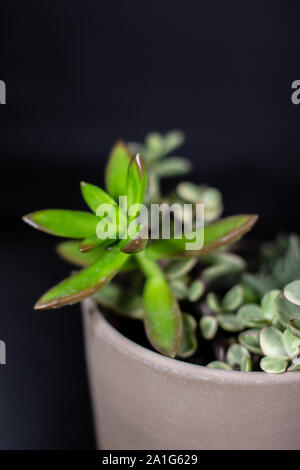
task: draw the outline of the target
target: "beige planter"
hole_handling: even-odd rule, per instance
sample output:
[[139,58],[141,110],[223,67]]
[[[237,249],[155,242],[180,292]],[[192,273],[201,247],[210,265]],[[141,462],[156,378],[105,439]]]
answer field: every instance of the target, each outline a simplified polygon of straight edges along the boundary
[[98,444],[103,449],[120,449],[124,450],[137,449],[170,449],[174,450],[189,449],[197,450],[210,449],[300,449],[300,373],[296,372],[279,375],[270,375],[263,373],[251,373],[220,371],[169,359],[136,344],[119,333],[101,316],[92,300],[83,301],[86,349]]

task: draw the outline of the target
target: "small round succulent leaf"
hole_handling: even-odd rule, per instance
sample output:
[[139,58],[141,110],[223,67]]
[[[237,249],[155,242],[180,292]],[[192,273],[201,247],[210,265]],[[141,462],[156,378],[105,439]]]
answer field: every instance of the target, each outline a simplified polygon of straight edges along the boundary
[[198,280],[194,280],[189,287],[187,297],[190,302],[196,302],[201,298],[204,293],[205,289],[205,286],[203,282]]
[[285,298],[281,292],[276,299],[276,310],[278,314],[281,323],[285,326],[289,323],[296,328],[300,330],[300,306],[294,304]]
[[277,356],[288,357],[287,353],[285,349],[283,333],[273,327],[266,327],[261,330],[260,335],[260,346],[265,356]]
[[265,326],[269,324],[269,320],[265,317],[264,313],[260,307],[258,305],[254,304],[244,304],[238,311],[237,315],[240,321],[247,327],[261,327]]
[[197,338],[195,331],[196,331],[197,325],[196,321],[192,315],[186,313],[182,313],[182,326],[183,324],[182,336],[180,344],[178,351],[177,356],[181,358],[187,358],[193,355],[197,349],[198,345]]
[[147,151],[151,160],[153,159],[154,160],[158,158],[163,155],[164,149],[164,139],[163,137],[160,133],[154,132],[147,134],[145,140]]
[[287,325],[287,329],[289,329],[289,330],[293,335],[299,337],[300,339],[300,329],[299,329],[295,327],[294,326],[291,322],[288,322]]
[[288,360],[286,357],[278,356],[268,356],[270,357],[265,357],[261,359],[260,364],[261,369],[265,372],[269,373],[278,374],[285,372],[287,368],[288,364]]
[[243,302],[244,296],[244,290],[242,286],[238,284],[238,285],[233,286],[226,294],[223,299],[222,304],[222,308],[224,311],[233,312],[237,310]]
[[232,370],[232,367],[226,363],[222,361],[213,361],[208,364],[207,365],[208,368],[212,368],[222,370]]
[[262,354],[262,351],[260,347],[260,330],[258,329],[249,329],[239,334],[238,339],[240,343],[241,344],[247,348],[250,352],[257,354]]
[[227,351],[226,357],[226,361],[229,365],[233,366],[237,363],[240,367],[241,366],[241,362],[243,357],[250,358],[250,355],[247,349],[243,346],[239,344],[235,343],[230,346]]
[[240,320],[235,314],[222,313],[218,315],[218,320],[220,325],[225,331],[234,332],[238,332],[243,330],[244,329],[244,325]]
[[170,283],[171,289],[174,295],[177,300],[182,300],[187,297],[188,288],[184,280],[180,279],[175,279]]
[[247,357],[244,355],[241,360],[240,369],[243,372],[251,372],[252,370],[252,362],[250,357]]
[[203,337],[207,340],[210,340],[214,338],[218,329],[218,321],[216,317],[214,316],[206,315],[202,317],[201,318],[199,324],[201,333]]
[[181,146],[185,141],[185,134],[181,131],[177,130],[173,130],[166,133],[163,138],[164,148],[164,155],[169,153],[173,151],[177,148]]
[[284,295],[286,299],[292,303],[300,306],[300,280],[296,280],[288,284],[284,289]]
[[200,188],[196,185],[192,183],[183,181],[177,186],[176,190],[178,195],[183,199],[189,202],[194,203],[199,203],[200,197]]
[[261,302],[261,308],[264,313],[265,317],[271,321],[273,321],[272,320],[276,314],[276,299],[280,292],[279,290],[271,290],[264,295]]
[[221,308],[219,300],[217,296],[212,292],[210,292],[206,297],[206,302],[208,307],[212,312],[217,313],[221,312]]
[[289,357],[291,357],[298,353],[300,348],[300,338],[292,334],[290,330],[286,329],[283,333],[283,338],[285,350]]

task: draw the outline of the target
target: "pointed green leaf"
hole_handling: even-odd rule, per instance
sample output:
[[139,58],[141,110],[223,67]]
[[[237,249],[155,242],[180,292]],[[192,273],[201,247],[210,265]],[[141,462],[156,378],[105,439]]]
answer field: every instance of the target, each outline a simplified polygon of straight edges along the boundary
[[205,291],[205,285],[202,281],[196,280],[190,284],[190,285],[188,289],[187,297],[190,302],[196,302],[201,298]]
[[131,160],[128,168],[126,186],[125,195],[127,196],[127,200],[128,208],[134,204],[141,204],[143,203],[147,185],[147,173],[146,168],[141,155],[137,153]]
[[95,235],[97,223],[99,222],[99,218],[94,215],[87,212],[67,210],[50,209],[52,210],[42,210],[34,212],[23,217],[24,221],[33,227],[49,234],[69,238],[86,238]]
[[260,347],[260,330],[258,329],[249,329],[239,334],[238,339],[240,343],[241,344],[246,347],[249,351],[258,354],[262,354],[262,351]]
[[80,243],[79,250],[83,253],[90,251],[94,249],[100,245],[104,245],[106,247],[110,244],[111,244],[116,240],[107,240],[99,239],[96,234],[94,236],[86,238]]
[[143,319],[144,315],[144,306],[142,297],[136,294],[131,293],[127,290],[123,290],[120,286],[112,282],[110,282],[97,291],[94,296],[98,303],[102,306],[108,308],[116,313],[130,318],[137,319]]
[[260,307],[258,305],[254,304],[246,304],[239,309],[237,315],[239,319],[244,325],[244,326],[249,327],[257,328],[266,326],[270,324],[270,322],[266,317],[265,319],[264,313]]
[[85,182],[81,182],[80,184],[82,195],[89,208],[96,214],[99,205],[103,204],[107,204],[116,205],[116,203],[107,193],[97,186]]
[[288,323],[297,329],[300,329],[300,306],[292,303],[287,300],[281,292],[276,299],[276,309],[280,320],[284,327]]
[[300,346],[300,338],[296,336],[294,336],[287,328],[283,333],[283,339],[285,350],[289,357],[292,357],[299,352]]
[[222,304],[222,308],[224,311],[233,312],[237,310],[243,302],[244,298],[244,290],[242,286],[240,285],[235,285],[229,290],[223,299]]
[[146,248],[148,241],[148,231],[147,229],[143,227],[137,235],[136,237],[128,241],[121,249],[122,252],[129,254],[134,254],[138,253],[142,251]]
[[[222,219],[209,225],[204,228],[204,244],[202,248],[198,250],[187,250],[185,245],[196,242],[196,236],[192,239],[188,239],[185,235],[180,239],[176,239],[172,238],[168,240],[160,240],[152,242],[148,249],[148,256],[152,257],[152,259],[163,258],[175,256],[184,256],[191,257],[203,255],[216,249],[234,242],[241,238],[246,232],[250,230],[257,220],[257,215],[238,215]],[[200,232],[196,234],[199,236]]]
[[210,340],[214,338],[218,329],[218,321],[216,317],[214,316],[206,315],[201,317],[199,324],[202,335],[205,339]]
[[151,277],[146,280],[144,290],[144,300],[146,312],[144,319],[145,327],[148,339],[154,348],[163,354],[170,357],[175,357],[178,351],[182,334],[182,324],[181,313],[178,305],[166,280],[160,277]]
[[244,329],[244,325],[237,316],[238,315],[225,313],[226,314],[219,314],[218,316],[218,320],[220,325],[225,331],[234,332],[238,332]]
[[296,281],[289,283],[284,289],[284,295],[286,299],[292,303],[297,305],[300,306],[300,280],[296,280]]
[[183,358],[187,358],[193,355],[197,349],[197,345],[198,346],[196,333],[195,333],[197,325],[195,320],[193,316],[185,313],[182,313],[182,322],[183,328],[182,333],[182,337],[177,355],[178,357]]
[[110,154],[109,160],[107,165],[106,170],[105,178],[107,191],[114,200],[118,201],[119,196],[125,195],[126,187],[127,173],[128,169],[132,156],[132,155],[127,147],[123,142],[120,141],[115,144]]
[[237,365],[240,369],[241,368],[241,364],[243,357],[247,358],[248,360],[250,357],[250,355],[247,349],[243,346],[239,344],[232,344],[228,349],[226,356],[226,362],[233,367]]
[[114,277],[127,260],[128,255],[115,251],[106,251],[103,255],[101,259],[78,273],[64,280],[44,294],[35,305],[35,308],[40,310],[60,307],[64,305],[73,304],[80,301],[85,298],[90,296],[94,293]]
[[221,361],[211,361],[207,366],[208,368],[212,368],[222,370],[232,370],[232,367],[226,363]]
[[284,342],[284,338],[283,333],[273,327],[266,327],[261,330],[260,335],[260,346],[265,356],[287,356],[287,353],[285,349]]
[[287,368],[288,364],[288,359],[284,357],[278,356],[268,356],[270,357],[265,357],[261,359],[260,364],[261,369],[265,372],[269,373],[278,374],[285,372]]

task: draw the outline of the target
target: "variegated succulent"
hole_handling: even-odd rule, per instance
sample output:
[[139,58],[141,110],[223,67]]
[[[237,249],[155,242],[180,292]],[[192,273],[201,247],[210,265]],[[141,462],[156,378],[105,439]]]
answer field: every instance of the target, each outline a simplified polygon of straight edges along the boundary
[[[233,287],[220,302],[210,287],[220,280],[240,278],[245,268],[245,261],[239,256],[224,249],[251,229],[258,217],[254,215],[239,215],[218,219],[222,210],[221,194],[215,189],[183,182],[177,187],[176,192],[162,199],[160,187],[160,177],[186,173],[191,165],[180,157],[165,157],[183,143],[184,137],[181,132],[173,131],[163,136],[155,132],[147,136],[144,144],[125,144],[119,141],[112,149],[105,172],[106,191],[93,184],[81,182],[81,193],[91,212],[64,210],[41,210],[24,216],[24,221],[35,228],[55,236],[72,239],[60,243],[57,248],[58,255],[82,269],[61,282],[43,295],[35,305],[36,310],[55,308],[75,303],[91,295],[104,308],[135,320],[144,322],[146,335],[154,349],[170,357],[178,357],[186,360],[199,351],[199,313],[204,314],[200,320],[200,326],[203,337],[201,341],[212,340],[220,329],[247,335],[251,330],[243,331],[247,325],[252,328],[268,327],[265,334],[269,339],[269,328],[278,330],[278,322],[282,322],[283,314],[271,314],[268,309],[273,308],[273,293],[263,299],[261,307],[255,306],[258,317],[255,321],[247,310],[247,304],[255,299],[255,292],[244,283]],[[171,235],[170,239],[148,240],[143,224],[137,224],[136,237],[128,232],[128,224],[134,216],[121,202],[123,196],[127,197],[128,207],[145,202],[178,201],[204,204],[207,223],[204,228],[204,243],[201,249],[187,250],[186,244],[191,238],[185,235],[178,239]],[[240,370],[251,370],[250,350],[246,340],[240,340],[240,344],[230,346],[224,358],[216,357],[211,367],[236,368],[238,363]],[[286,314],[286,322],[289,334],[295,334],[300,324]],[[289,355],[285,363],[296,367],[290,337],[285,333],[285,341],[289,341]],[[118,217],[106,217],[98,208],[104,205],[113,207]],[[107,236],[99,238],[98,227],[105,222]],[[247,340],[255,346],[257,337]],[[295,296],[295,291],[290,290],[290,295]],[[284,297],[282,302],[290,302]],[[206,293],[206,302],[202,300]]]

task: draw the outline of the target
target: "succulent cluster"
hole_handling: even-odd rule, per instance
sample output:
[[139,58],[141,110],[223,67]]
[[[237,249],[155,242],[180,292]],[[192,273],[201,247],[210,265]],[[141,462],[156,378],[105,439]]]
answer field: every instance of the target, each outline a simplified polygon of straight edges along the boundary
[[[221,219],[222,197],[218,189],[181,182],[167,198],[161,196],[160,181],[161,177],[182,175],[190,169],[190,163],[181,157],[167,156],[184,142],[184,135],[176,130],[163,136],[157,133],[148,134],[143,144],[117,142],[110,153],[105,175],[106,191],[90,183],[81,183],[81,193],[91,212],[64,210],[42,210],[26,215],[23,220],[35,228],[55,236],[72,239],[60,243],[56,249],[61,257],[81,269],[45,293],[35,305],[35,309],[47,309],[75,303],[91,295],[103,307],[118,314],[144,323],[146,335],[153,348],[167,356],[188,359],[199,353],[203,342],[212,342],[216,348],[215,361],[208,363],[209,367],[249,371],[256,368],[257,358],[264,356],[260,361],[261,369],[272,373],[298,369],[298,356],[300,321],[297,284],[289,284],[282,294],[282,278],[279,283],[274,273],[268,274],[268,260],[257,276],[245,274],[246,262],[242,257],[227,250],[228,245],[240,239],[256,223],[257,215],[237,215]],[[128,222],[134,217],[119,202],[119,196],[127,196],[129,205],[155,202],[205,204],[204,246],[198,250],[185,250],[190,237],[150,240],[145,237],[145,227],[138,225],[135,238],[128,231]],[[108,234],[112,228],[116,237],[98,238],[97,226],[105,219],[98,209],[103,204],[113,206],[118,214],[116,219],[106,219]],[[283,278],[289,281],[296,279],[294,270]],[[268,280],[262,289],[259,276]],[[232,287],[224,296],[224,285]],[[183,216],[194,218],[192,212]],[[174,219],[181,216],[174,213]]]

